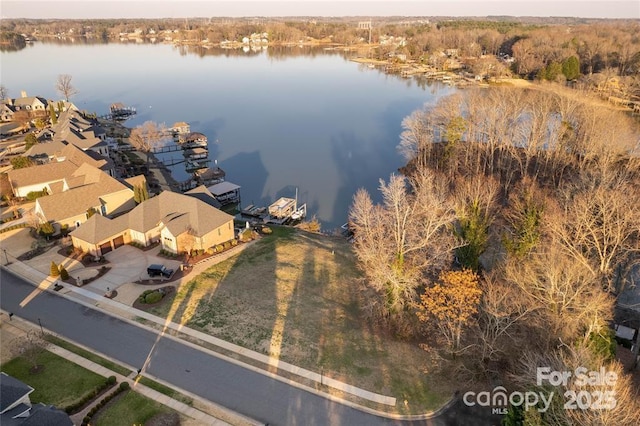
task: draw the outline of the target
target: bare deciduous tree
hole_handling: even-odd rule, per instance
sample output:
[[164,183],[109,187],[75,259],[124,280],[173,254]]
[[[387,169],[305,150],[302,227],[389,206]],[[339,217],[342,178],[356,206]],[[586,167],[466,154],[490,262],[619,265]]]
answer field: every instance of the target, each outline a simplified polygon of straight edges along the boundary
[[580,183],[567,189],[561,202],[561,213],[551,223],[552,232],[567,253],[586,268],[611,291],[615,289],[616,274],[619,274],[618,268],[627,268],[640,250],[639,242],[640,216],[637,207],[640,197],[637,186],[628,182],[624,177],[618,176],[600,176],[585,175]]
[[79,93],[76,89],[72,84],[72,76],[68,74],[62,74],[58,76],[56,84],[56,89],[59,93],[67,102],[73,96]]
[[555,244],[549,244],[543,251],[532,253],[525,259],[513,259],[507,262],[505,268],[505,277],[509,283],[517,287],[526,298],[528,306],[535,311],[539,326],[545,330],[549,343],[564,341],[587,340],[592,333],[600,330],[612,316],[613,304],[612,298],[601,288],[594,275],[582,264],[563,253],[562,249]]
[[146,121],[141,125],[134,128],[131,132],[129,137],[129,141],[133,147],[142,152],[146,153],[147,158],[147,162],[149,162],[150,154],[153,149],[161,145],[166,137],[167,133],[164,124],[158,124],[152,121]]
[[11,352],[14,356],[23,358],[32,365],[32,371],[37,371],[40,366],[38,364],[38,360],[41,353],[45,351],[47,343],[43,338],[40,333],[30,329],[27,333],[12,340],[10,344]]
[[440,265],[451,257],[452,241],[445,231],[454,219],[454,214],[448,203],[445,192],[430,173],[425,171],[411,179],[411,192],[407,186],[406,178],[392,175],[388,183],[381,180],[380,188],[383,198],[383,205],[374,205],[368,193],[361,189],[356,193],[349,215],[355,238],[355,251],[366,277],[367,285],[378,294],[379,300],[372,301],[383,317],[393,317],[400,314],[408,304],[416,299],[416,287],[421,283],[424,276],[432,267]]

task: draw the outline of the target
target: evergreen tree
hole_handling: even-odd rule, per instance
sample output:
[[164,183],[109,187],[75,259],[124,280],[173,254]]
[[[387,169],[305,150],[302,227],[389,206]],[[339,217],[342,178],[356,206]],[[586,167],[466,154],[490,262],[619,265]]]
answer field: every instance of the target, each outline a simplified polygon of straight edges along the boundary
[[570,56],[570,57],[564,60],[562,64],[562,72],[567,80],[573,80],[580,76],[580,66],[578,58],[574,56]]
[[51,261],[50,270],[50,275],[53,277],[57,277],[60,275],[60,271],[58,267],[54,261]]
[[69,274],[65,267],[62,265],[60,265],[60,269],[59,270],[60,274],[60,278],[63,280],[65,280],[69,278]]
[[147,188],[146,183],[141,186],[140,194],[141,198],[141,201],[145,201],[145,200],[149,199],[149,196]]
[[31,148],[34,145],[38,143],[36,136],[32,133],[29,133],[25,138],[25,150],[27,150]]
[[54,107],[52,103],[50,103],[49,106],[49,111],[51,123],[53,125],[57,124],[57,116]]

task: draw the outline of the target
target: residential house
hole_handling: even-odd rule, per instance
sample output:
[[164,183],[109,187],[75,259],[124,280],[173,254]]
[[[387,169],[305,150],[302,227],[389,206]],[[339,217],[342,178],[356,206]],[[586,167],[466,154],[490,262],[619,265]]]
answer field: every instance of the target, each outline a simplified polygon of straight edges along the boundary
[[46,425],[73,426],[73,423],[68,415],[63,411],[41,403],[34,405],[31,404],[30,395],[34,390],[34,388],[13,377],[3,372],[0,375],[0,423],[4,426],[35,426]]
[[26,110],[32,112],[40,112],[45,113],[48,106],[48,102],[46,99],[39,97],[28,97],[25,92],[22,92],[23,97],[13,99],[12,104],[15,108],[15,110]]
[[135,207],[134,192],[130,187],[112,177],[95,167],[85,163],[78,168],[69,176],[64,177],[62,181],[49,185],[50,194],[36,199],[35,212],[42,221],[52,222],[71,228],[77,228],[89,218],[89,212],[92,208],[97,215],[110,216],[124,213]]
[[33,153],[34,157],[38,162],[46,164],[25,168],[11,170],[7,172],[14,197],[26,197],[30,191],[41,191],[45,186],[51,195],[54,188],[50,185],[63,181],[65,177],[69,177],[82,165],[86,163],[108,173],[111,167],[107,159],[96,159],[71,144],[64,145],[52,142],[35,145],[25,154],[29,156]]
[[74,247],[97,256],[102,255],[122,245],[134,242],[146,246],[160,241],[163,249],[175,253],[180,253],[194,249],[207,249],[234,239],[233,216],[219,210],[206,201],[206,192],[196,191],[198,197],[169,191],[164,191],[157,196],[143,202],[127,213],[113,219],[108,219],[99,215],[93,216],[70,234]]
[[77,111],[69,110],[61,113],[58,118],[58,122],[52,129],[54,133],[53,140],[72,144],[85,151],[90,150],[104,157],[108,157],[109,153],[108,143],[106,141],[106,131],[92,121],[85,118]]
[[5,122],[7,122],[12,121],[16,110],[15,108],[16,107],[11,104],[7,102],[2,102],[0,105],[0,121]]

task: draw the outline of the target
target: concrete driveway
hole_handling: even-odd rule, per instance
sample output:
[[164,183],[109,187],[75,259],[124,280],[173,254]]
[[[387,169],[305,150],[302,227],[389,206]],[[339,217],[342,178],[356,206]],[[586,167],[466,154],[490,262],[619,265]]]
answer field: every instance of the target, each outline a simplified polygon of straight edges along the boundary
[[[143,251],[130,245],[125,245],[105,255],[111,269],[103,276],[91,282],[83,287],[100,294],[105,294],[108,290],[116,290],[124,284],[131,283],[143,279],[149,278],[146,271],[147,267],[152,264],[162,264],[171,269],[178,270],[181,263],[179,260],[171,260],[157,256],[161,248],[160,246],[148,251]],[[148,288],[150,287],[139,285],[140,288]]]

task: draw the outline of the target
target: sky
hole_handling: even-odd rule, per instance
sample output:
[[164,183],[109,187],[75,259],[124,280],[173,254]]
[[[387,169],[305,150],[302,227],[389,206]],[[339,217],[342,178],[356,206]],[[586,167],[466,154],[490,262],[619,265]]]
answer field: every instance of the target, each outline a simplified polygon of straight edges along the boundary
[[166,0],[162,1],[148,0],[0,0],[0,18],[58,18],[62,19],[103,18],[235,17],[274,16],[459,16],[532,16],[545,17],[550,16],[596,18],[623,18],[640,19],[640,0],[601,0],[593,1],[571,0],[380,0],[349,0],[345,1],[327,0],[225,0]]

